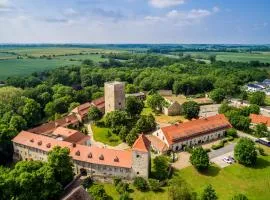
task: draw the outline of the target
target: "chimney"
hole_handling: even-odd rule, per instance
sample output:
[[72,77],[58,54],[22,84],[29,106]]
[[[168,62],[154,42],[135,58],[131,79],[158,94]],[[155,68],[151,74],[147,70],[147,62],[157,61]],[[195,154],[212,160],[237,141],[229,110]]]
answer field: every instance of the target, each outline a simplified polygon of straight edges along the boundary
[[76,143],[72,143],[72,147],[76,147]]

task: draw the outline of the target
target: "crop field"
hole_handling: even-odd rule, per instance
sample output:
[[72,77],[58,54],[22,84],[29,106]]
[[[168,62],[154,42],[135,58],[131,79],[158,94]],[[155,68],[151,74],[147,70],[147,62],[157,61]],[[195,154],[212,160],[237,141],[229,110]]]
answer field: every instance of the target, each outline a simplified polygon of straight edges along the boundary
[[[105,61],[106,59],[101,57],[102,54],[116,53],[122,51],[120,50],[97,49],[89,48],[47,48],[20,48],[0,49],[0,80],[4,80],[8,77],[13,76],[22,76],[30,74],[34,72],[40,72],[46,70],[52,69],[65,66],[79,65],[82,61],[86,59],[90,59],[96,62]],[[50,56],[50,59],[45,58]],[[18,56],[21,59],[17,59]]]
[[208,59],[209,56],[212,55],[216,55],[216,59],[218,60],[225,61],[246,62],[254,61],[258,61],[266,63],[270,63],[270,52],[264,52],[242,53],[224,52],[186,52],[183,54],[189,54],[193,57],[195,58],[199,58]]

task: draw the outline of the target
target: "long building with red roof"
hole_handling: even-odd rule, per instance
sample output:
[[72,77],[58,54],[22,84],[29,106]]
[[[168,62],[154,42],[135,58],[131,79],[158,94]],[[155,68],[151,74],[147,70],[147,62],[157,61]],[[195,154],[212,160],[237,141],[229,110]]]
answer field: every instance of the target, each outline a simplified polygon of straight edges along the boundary
[[153,133],[154,137],[155,136],[167,145],[168,149],[175,151],[181,150],[188,146],[192,146],[200,144],[223,137],[227,129],[232,127],[229,122],[223,114],[213,116],[199,119],[190,121],[161,128]]

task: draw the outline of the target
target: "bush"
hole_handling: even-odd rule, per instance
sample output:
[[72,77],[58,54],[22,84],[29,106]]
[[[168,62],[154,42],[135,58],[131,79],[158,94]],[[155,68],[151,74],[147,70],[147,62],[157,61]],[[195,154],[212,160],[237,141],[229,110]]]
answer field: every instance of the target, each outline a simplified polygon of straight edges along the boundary
[[136,188],[137,189],[141,191],[144,191],[148,190],[148,186],[147,182],[144,178],[140,177],[136,177],[134,180],[133,184]]
[[98,185],[96,184],[94,185],[88,189],[88,193],[92,196],[90,197],[93,197],[93,199],[102,200],[100,199],[104,200],[108,199],[108,195],[107,195],[103,185]]
[[214,150],[220,149],[220,148],[224,147],[224,143],[226,143],[222,140],[218,143],[220,144],[212,145],[211,149],[212,148]]
[[82,183],[82,186],[86,189],[90,187],[93,183],[93,181],[91,177],[88,177],[84,179]]
[[229,141],[233,141],[234,139],[234,137],[230,136],[226,139]]
[[207,153],[212,151],[210,150],[212,149],[207,148],[205,149],[204,149]]
[[114,186],[116,186],[121,182],[121,178],[117,177],[114,177],[113,182],[114,182]]
[[237,131],[233,128],[231,128],[227,130],[226,135],[228,136],[232,136],[230,137],[236,138],[237,136]]
[[264,149],[263,148],[258,146],[257,149],[259,151],[260,155],[265,156],[266,155]]
[[125,183],[121,181],[121,183],[120,181],[116,187],[116,191],[120,194],[122,194],[128,192],[129,188],[129,184],[127,183]]
[[149,179],[148,182],[149,182],[149,186],[152,191],[159,191],[161,187],[161,185],[159,181],[155,179]]

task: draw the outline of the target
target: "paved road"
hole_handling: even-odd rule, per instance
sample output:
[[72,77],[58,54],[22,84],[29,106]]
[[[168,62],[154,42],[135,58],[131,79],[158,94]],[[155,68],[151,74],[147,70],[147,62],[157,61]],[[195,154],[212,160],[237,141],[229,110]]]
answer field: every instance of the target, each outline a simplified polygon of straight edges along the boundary
[[221,149],[213,150],[212,151],[208,153],[210,159],[218,157],[230,152],[232,152],[234,149],[235,144],[234,143],[230,143],[232,144],[229,144],[222,148]]
[[245,137],[249,138],[254,141],[257,139],[257,138],[249,134],[243,133],[245,132],[237,131],[238,136],[241,137]]

